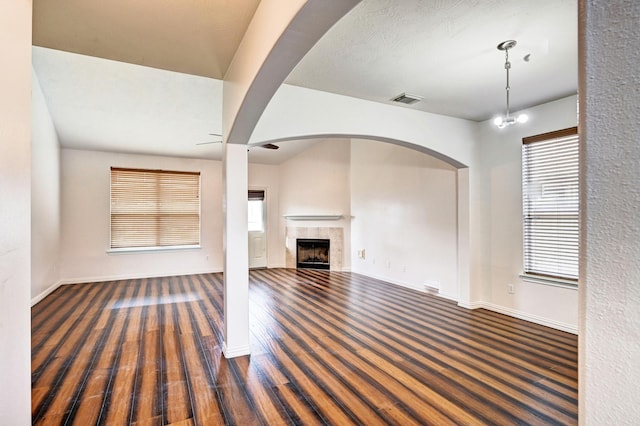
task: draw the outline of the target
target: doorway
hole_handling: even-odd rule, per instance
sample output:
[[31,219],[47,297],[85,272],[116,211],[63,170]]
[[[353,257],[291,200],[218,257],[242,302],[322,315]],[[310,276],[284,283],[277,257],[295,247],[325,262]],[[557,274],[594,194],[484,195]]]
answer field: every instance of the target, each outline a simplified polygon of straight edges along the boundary
[[266,220],[266,202],[264,190],[248,190],[248,240],[249,269],[267,268]]

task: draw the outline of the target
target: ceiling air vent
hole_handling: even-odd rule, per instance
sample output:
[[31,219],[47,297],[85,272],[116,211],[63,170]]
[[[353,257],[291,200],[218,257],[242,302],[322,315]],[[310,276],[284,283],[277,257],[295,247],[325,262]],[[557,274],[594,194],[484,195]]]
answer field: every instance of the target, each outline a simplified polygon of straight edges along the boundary
[[417,95],[412,95],[405,93],[403,93],[391,99],[391,101],[406,104],[408,105],[416,103],[422,100],[422,97],[416,96]]

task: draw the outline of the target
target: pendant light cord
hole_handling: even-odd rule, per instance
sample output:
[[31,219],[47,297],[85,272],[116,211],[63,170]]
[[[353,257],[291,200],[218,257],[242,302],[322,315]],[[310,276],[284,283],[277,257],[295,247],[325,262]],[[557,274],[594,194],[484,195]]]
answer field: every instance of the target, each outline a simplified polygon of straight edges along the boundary
[[506,118],[509,118],[510,114],[510,96],[509,98],[510,91],[510,87],[509,72],[511,67],[511,63],[509,61],[509,48],[505,48],[505,59],[506,81]]
[[511,63],[509,60],[509,50],[516,45],[516,40],[508,40],[501,43],[497,47],[497,49],[505,52],[505,62],[504,66],[506,73],[506,116],[499,116],[494,119],[494,124],[500,128],[503,128],[518,123],[526,123],[529,117],[525,114],[520,114],[516,117],[510,117],[510,73]]

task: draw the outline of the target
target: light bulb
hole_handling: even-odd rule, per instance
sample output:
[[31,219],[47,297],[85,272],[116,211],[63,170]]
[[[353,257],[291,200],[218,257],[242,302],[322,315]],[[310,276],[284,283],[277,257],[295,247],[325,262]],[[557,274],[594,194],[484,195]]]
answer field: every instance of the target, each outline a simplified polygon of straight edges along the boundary
[[520,114],[517,119],[517,122],[520,123],[525,123],[527,122],[529,118],[527,114]]
[[502,119],[504,118],[499,116],[494,119],[494,124],[499,127],[503,126],[504,120]]

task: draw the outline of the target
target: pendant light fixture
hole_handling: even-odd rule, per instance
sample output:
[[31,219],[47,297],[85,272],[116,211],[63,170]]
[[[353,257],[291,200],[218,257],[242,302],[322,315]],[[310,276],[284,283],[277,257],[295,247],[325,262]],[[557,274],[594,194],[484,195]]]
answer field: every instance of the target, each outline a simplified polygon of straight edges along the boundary
[[528,116],[525,114],[521,114],[516,117],[510,115],[510,101],[509,97],[510,87],[509,72],[512,64],[509,61],[509,49],[513,48],[516,44],[516,40],[508,40],[498,44],[497,49],[505,52],[505,65],[504,65],[506,72],[506,115],[497,117],[494,119],[494,123],[497,127],[502,128],[510,126],[517,123],[524,123],[528,121]]

